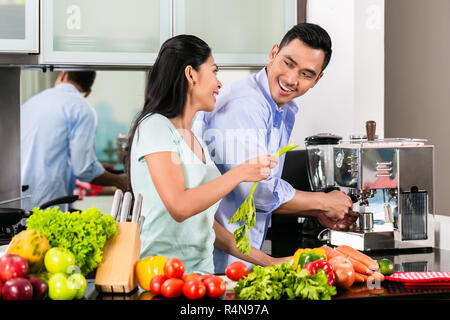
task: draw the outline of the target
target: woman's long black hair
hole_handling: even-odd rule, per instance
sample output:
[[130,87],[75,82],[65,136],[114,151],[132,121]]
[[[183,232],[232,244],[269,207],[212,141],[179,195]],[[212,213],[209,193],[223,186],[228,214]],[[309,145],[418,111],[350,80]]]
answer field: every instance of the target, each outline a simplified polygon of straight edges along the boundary
[[[130,166],[131,146],[139,124],[146,117],[155,113],[163,115],[168,118],[173,118],[183,113],[187,96],[188,83],[185,74],[185,68],[190,65],[196,70],[208,59],[211,54],[211,49],[204,41],[197,37],[192,35],[179,35],[166,40],[161,47],[157,58],[148,75],[144,107],[135,120],[129,132],[126,153],[124,159],[126,172],[128,176],[128,190],[132,191],[130,172]],[[149,139],[157,139],[157,137],[146,137]]]

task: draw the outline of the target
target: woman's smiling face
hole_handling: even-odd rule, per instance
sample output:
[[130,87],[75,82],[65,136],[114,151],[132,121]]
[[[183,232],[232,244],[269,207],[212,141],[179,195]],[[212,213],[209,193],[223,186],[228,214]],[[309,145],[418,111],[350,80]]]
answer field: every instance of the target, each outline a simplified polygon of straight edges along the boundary
[[217,96],[222,85],[217,76],[218,68],[211,54],[208,59],[201,65],[200,64],[199,70],[195,72],[194,81],[195,79],[195,85],[192,86],[192,101],[194,105],[200,106],[201,110],[208,111],[213,111],[215,106],[216,96]]
[[317,83],[322,76],[322,68],[325,56],[324,50],[315,49],[308,46],[299,39],[294,39],[280,49],[277,45],[273,47],[269,57],[269,63],[267,67],[267,74],[271,96],[277,105],[279,107],[304,94]]

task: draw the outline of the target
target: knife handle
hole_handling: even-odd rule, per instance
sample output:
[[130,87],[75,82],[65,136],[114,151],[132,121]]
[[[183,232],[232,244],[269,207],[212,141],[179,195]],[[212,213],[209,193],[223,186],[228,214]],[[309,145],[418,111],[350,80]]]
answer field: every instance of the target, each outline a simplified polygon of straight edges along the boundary
[[120,218],[120,222],[126,222],[128,218],[130,211],[132,199],[132,195],[130,192],[126,192],[123,199],[121,213]]
[[143,198],[142,194],[139,193],[136,197],[134,203],[133,209],[131,222],[138,222],[139,218],[141,214],[141,211]]
[[118,189],[115,192],[112,205],[111,214],[115,221],[116,220],[117,220],[118,213],[120,208],[120,205],[123,197],[123,193],[122,190]]

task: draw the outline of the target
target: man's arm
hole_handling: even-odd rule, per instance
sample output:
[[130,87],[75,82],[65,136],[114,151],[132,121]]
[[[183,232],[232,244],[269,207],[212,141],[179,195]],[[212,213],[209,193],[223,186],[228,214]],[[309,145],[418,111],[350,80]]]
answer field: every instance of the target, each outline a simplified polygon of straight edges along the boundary
[[316,217],[320,212],[324,212],[329,218],[337,220],[343,219],[345,215],[353,206],[351,199],[341,191],[333,191],[328,193],[318,192],[308,192],[296,190],[293,198],[289,201],[279,206],[273,213],[282,214],[298,214],[299,216],[310,217]]
[[341,191],[333,191],[328,193],[318,192],[307,192],[296,190],[294,197],[289,201],[279,206],[273,213],[278,214],[289,214],[304,217],[313,217],[318,219],[318,220],[323,226],[338,230],[342,230],[353,229],[353,225],[359,215],[351,210],[353,206],[351,199]]
[[124,192],[127,190],[127,176],[125,175],[121,175],[113,174],[107,171],[104,171],[104,173],[96,177],[92,180],[89,182],[95,185],[106,186],[114,186],[120,189]]
[[237,258],[248,262],[254,264],[259,265],[264,267],[269,266],[272,264],[280,264],[288,261],[291,257],[286,257],[278,258],[272,257],[257,249],[251,246],[250,252],[248,256],[244,254],[238,250],[236,244],[233,234],[227,230],[215,220],[214,221],[213,228],[215,232],[216,238],[214,244],[214,246],[223,251]]
[[103,165],[97,159],[95,152],[95,142],[96,116],[95,112],[84,102],[78,101],[77,104],[74,104],[69,111],[70,113],[71,127],[69,131],[69,135],[70,161],[73,173],[79,180],[102,186],[114,186],[124,191],[127,191],[127,175],[121,175],[113,174],[105,170]]

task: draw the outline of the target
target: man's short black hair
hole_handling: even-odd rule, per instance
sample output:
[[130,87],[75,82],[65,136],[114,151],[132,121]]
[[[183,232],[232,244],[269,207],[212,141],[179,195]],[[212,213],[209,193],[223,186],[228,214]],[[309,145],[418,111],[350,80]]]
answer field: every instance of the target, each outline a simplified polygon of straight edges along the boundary
[[76,83],[76,84],[80,86],[84,93],[90,91],[93,84],[96,76],[96,72],[94,71],[68,71],[68,80]]
[[279,46],[280,50],[284,46],[285,46],[293,40],[298,39],[310,47],[314,49],[319,49],[324,51],[325,55],[324,62],[322,68],[322,72],[326,67],[331,59],[332,49],[332,44],[331,39],[327,31],[318,25],[310,23],[300,23],[291,28],[285,35],[282,40]]

